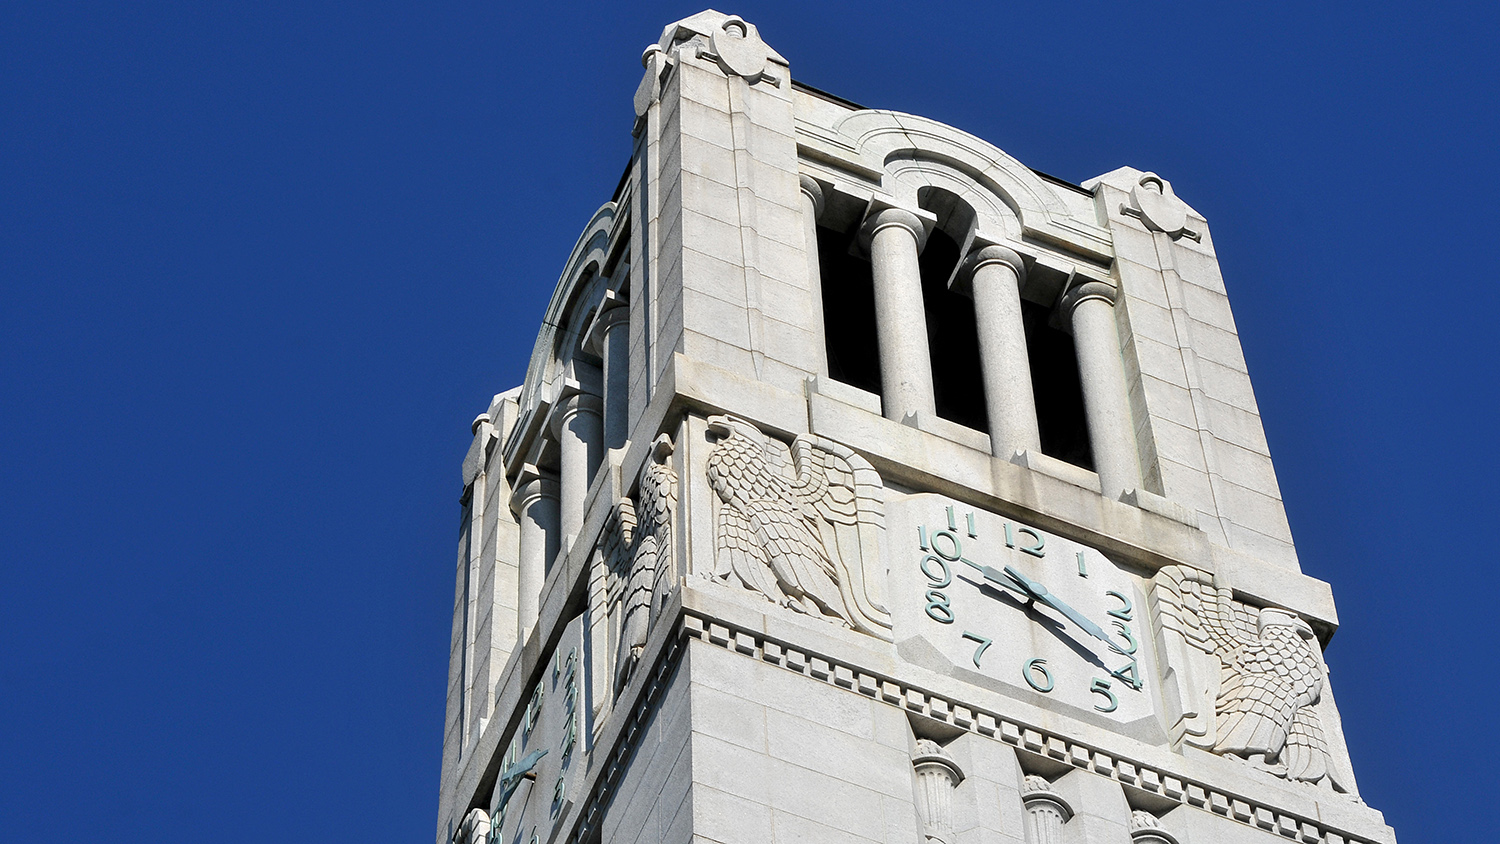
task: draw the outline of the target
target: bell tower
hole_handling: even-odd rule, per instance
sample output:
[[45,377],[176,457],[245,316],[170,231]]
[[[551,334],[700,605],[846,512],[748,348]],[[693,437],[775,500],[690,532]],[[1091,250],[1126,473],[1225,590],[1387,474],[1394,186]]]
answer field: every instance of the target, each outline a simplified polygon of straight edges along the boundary
[[462,471],[462,507],[437,844],[832,841],[897,843],[1394,844],[1394,833],[1359,796],[1322,650],[1339,625],[1329,585],[1301,571],[1207,222],[1158,175],[1125,166],[1076,186],[1032,170],[986,141],[923,117],[860,106],[794,81],[789,62],[742,18],[709,10],[670,25],[643,53],[627,173],[566,256],[522,385],[497,395],[477,420]]

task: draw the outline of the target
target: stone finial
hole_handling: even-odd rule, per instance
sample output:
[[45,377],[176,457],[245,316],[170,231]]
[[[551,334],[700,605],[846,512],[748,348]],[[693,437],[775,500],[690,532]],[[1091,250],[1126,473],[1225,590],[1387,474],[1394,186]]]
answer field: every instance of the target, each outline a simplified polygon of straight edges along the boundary
[[491,423],[492,419],[489,413],[485,412],[477,415],[471,423],[471,433],[477,437],[481,429],[482,425]]

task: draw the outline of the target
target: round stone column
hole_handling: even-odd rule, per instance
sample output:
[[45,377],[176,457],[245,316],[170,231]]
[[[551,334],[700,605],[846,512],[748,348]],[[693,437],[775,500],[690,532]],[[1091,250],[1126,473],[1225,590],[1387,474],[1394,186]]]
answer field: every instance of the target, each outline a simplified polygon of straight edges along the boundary
[[885,418],[900,421],[914,413],[935,414],[935,400],[918,256],[927,236],[922,222],[916,215],[904,210],[891,208],[880,211],[867,219],[860,235],[868,245],[872,269],[882,387],[882,407]]
[[813,325],[820,340],[817,346],[816,373],[819,377],[827,377],[828,373],[826,326],[822,292],[820,259],[818,250],[817,223],[824,206],[823,192],[817,181],[806,175],[801,175],[799,180],[803,204],[804,238],[809,290],[812,312],[809,316],[809,322]]
[[522,644],[539,617],[540,593],[544,584],[548,565],[556,555],[559,544],[559,491],[557,482],[523,469],[523,477],[529,473],[530,478],[517,485],[512,498],[512,507],[520,522],[517,607],[518,619],[518,647]]
[[1091,281],[1075,287],[1065,295],[1063,302],[1072,327],[1092,451],[1103,494],[1117,501],[1123,492],[1141,487],[1139,460],[1114,309],[1116,290],[1109,285]]
[[629,303],[611,290],[606,295],[589,328],[585,345],[592,352],[600,357],[603,363],[603,445],[605,449],[621,448],[628,438],[629,390]]
[[1008,459],[1018,450],[1040,450],[1040,439],[1019,290],[1026,271],[1021,257],[1011,249],[991,244],[971,254],[965,261],[965,273],[968,277],[975,309],[981,365],[992,450],[993,455]]
[[553,432],[559,441],[560,457],[559,485],[561,545],[581,531],[587,494],[595,472],[601,460],[603,439],[602,418],[603,402],[596,396],[584,393],[575,393],[564,399],[553,412]]

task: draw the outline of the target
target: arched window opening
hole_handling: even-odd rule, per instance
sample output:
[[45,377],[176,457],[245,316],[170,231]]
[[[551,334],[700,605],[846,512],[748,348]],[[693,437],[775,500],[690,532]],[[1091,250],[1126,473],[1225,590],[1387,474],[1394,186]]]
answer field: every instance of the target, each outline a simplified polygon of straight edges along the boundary
[[1072,336],[1051,324],[1052,309],[1023,299],[1022,309],[1042,453],[1092,471],[1095,467],[1086,419],[1076,351]]
[[924,305],[933,375],[934,394],[937,416],[980,431],[988,431],[988,425],[974,306],[970,298],[950,290],[949,284],[956,271],[960,255],[960,246],[944,229],[938,228],[931,232],[919,258]]
[[876,395],[881,395],[881,384],[872,271],[869,260],[851,251],[851,235],[820,226],[817,231],[823,302],[837,304],[833,307],[825,307],[824,330],[830,377]]

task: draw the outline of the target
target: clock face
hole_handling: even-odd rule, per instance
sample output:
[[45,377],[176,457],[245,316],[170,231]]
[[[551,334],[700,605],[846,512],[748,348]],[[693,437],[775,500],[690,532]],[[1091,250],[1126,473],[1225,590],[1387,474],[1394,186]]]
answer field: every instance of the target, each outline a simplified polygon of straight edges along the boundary
[[965,680],[1052,709],[1064,708],[1093,720],[1103,717],[1117,723],[1154,722],[1156,670],[1142,581],[1091,547],[937,495],[921,494],[887,504],[891,607],[896,642],[901,656]]

